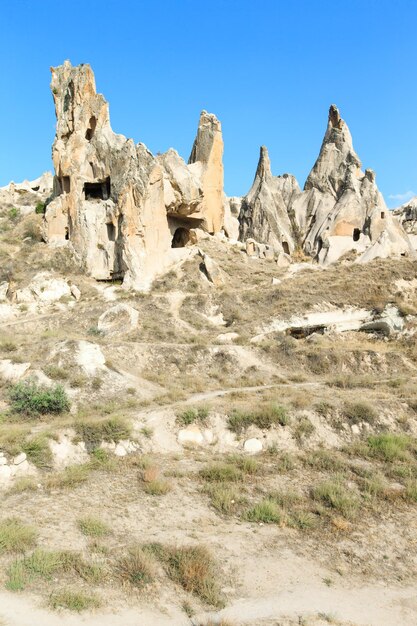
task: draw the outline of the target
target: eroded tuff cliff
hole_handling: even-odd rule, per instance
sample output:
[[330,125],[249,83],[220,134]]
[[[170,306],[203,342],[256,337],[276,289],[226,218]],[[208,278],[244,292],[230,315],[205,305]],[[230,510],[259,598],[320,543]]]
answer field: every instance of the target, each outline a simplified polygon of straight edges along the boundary
[[290,216],[290,209],[294,200],[301,192],[297,182],[293,176],[286,174],[282,176],[272,176],[269,154],[266,147],[262,146],[260,150],[260,156],[253,184],[248,194],[243,198],[239,216],[239,238],[243,241],[251,237],[259,242],[269,244],[278,252],[292,253],[297,242]]
[[57,120],[56,134],[53,146],[54,182],[54,199],[48,206],[45,216],[45,237],[50,243],[63,244],[69,240],[80,256],[88,272],[97,279],[123,279],[124,284],[140,289],[147,288],[155,277],[181,258],[181,249],[190,240],[190,229],[198,227],[214,234],[222,228],[224,215],[222,154],[223,146],[220,124],[214,115],[202,112],[190,164],[186,164],[173,149],[156,159],[143,143],[135,145],[133,141],[113,132],[110,125],[108,105],[103,96],[96,93],[94,74],[88,64],[74,67],[67,60],[63,65],[52,69],[52,88]]
[[242,208],[239,216],[240,226],[239,234],[242,241],[249,237],[291,253],[295,247],[301,247],[306,254],[325,264],[335,261],[344,254],[354,249],[360,261],[366,261],[376,257],[413,254],[411,242],[401,225],[386,207],[384,200],[376,185],[374,172],[368,169],[363,173],[359,158],[354,150],[351,135],[336,106],[332,105],[329,111],[328,124],[319,155],[306,181],[303,192],[300,191],[296,180],[291,175],[272,176],[266,148],[261,148],[261,154],[254,182],[250,191],[242,200]]

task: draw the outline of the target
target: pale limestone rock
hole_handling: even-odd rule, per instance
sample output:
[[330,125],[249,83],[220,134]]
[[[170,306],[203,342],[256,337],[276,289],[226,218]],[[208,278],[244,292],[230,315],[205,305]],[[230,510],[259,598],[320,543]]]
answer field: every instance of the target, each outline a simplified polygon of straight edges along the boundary
[[335,261],[347,252],[354,250],[365,261],[378,257],[412,253],[411,243],[400,224],[393,218],[376,186],[374,172],[368,168],[364,174],[361,169],[361,163],[353,147],[351,135],[336,106],[332,105],[329,111],[328,125],[318,158],[306,181],[303,192],[294,201],[291,208],[300,234],[303,238],[304,251],[317,259],[321,263],[327,264]]
[[205,253],[200,250],[200,256],[202,257],[203,261],[204,270],[208,280],[216,286],[221,286],[225,283],[223,272],[215,261]]
[[201,430],[196,424],[191,424],[185,428],[180,430],[177,438],[178,442],[182,445],[203,445],[205,442],[204,436]]
[[12,477],[12,471],[10,466],[8,465],[1,465],[0,468],[0,483],[5,482],[7,483],[10,478]]
[[236,197],[228,197],[224,196],[224,218],[223,229],[227,237],[232,241],[237,241],[239,238],[239,215],[241,207],[242,198]]
[[75,433],[71,428],[58,433],[58,439],[50,439],[49,444],[54,460],[54,465],[56,469],[62,469],[71,465],[80,464],[87,462],[89,458],[89,456],[84,442],[73,443]]
[[14,457],[13,462],[14,465],[19,465],[23,463],[27,460],[27,455],[23,452]]
[[75,356],[75,361],[84,371],[87,375],[92,376],[96,375],[98,371],[105,369],[105,357],[99,345],[94,343],[83,340],[77,341]]
[[72,294],[70,287],[66,280],[56,277],[52,272],[44,271],[35,275],[28,287],[16,290],[15,295],[15,300],[18,304],[23,303],[44,302],[42,303],[55,302],[59,300],[63,297],[68,297]]
[[408,234],[411,244],[414,250],[417,251],[417,195],[406,203],[394,210],[393,214]]
[[73,283],[70,287],[71,294],[75,299],[75,300],[79,301],[81,297],[81,292],[79,288],[75,285]]
[[14,363],[9,359],[0,360],[0,377],[5,380],[13,382],[17,381],[24,376],[29,369],[31,365],[30,363]]
[[120,303],[110,308],[101,315],[98,320],[98,328],[101,332],[116,334],[129,332],[131,330],[137,328],[139,320],[139,312],[131,306],[124,303]]
[[242,200],[239,217],[240,226],[239,233],[239,239],[243,241],[250,239],[269,245],[278,252],[292,253],[298,243],[294,226],[291,220],[291,207],[293,202],[301,193],[297,182],[293,176],[286,174],[282,176],[272,176],[271,168],[267,148],[263,145],[260,150],[260,156],[254,181],[251,190]]
[[9,288],[9,283],[7,282],[4,282],[0,283],[0,302],[7,302],[7,295]]
[[143,290],[149,289],[154,278],[168,270],[184,256],[183,252],[172,248],[182,247],[192,228],[199,227],[210,232],[219,232],[223,225],[223,171],[222,158],[223,144],[220,124],[214,116],[205,112],[201,114],[197,135],[188,166],[173,150],[156,159],[143,144],[134,145],[133,141],[114,133],[110,126],[108,105],[102,95],[96,93],[94,74],[88,65],[73,67],[67,60],[62,66],[52,69],[52,86],[58,126],[52,152],[55,172],[53,201],[48,204],[45,216],[45,237],[51,245],[72,245],[89,273],[98,280],[122,279],[125,287]]
[[256,438],[252,438],[247,440],[244,442],[244,451],[248,453],[253,454],[261,452],[263,448],[262,442],[258,439]]
[[223,333],[218,335],[216,340],[220,343],[230,344],[234,342],[235,340],[239,338],[239,334],[235,332],[230,332],[226,333]]
[[201,182],[203,193],[203,198],[201,211],[204,215],[205,229],[210,233],[217,233],[222,229],[224,216],[223,179],[223,141],[220,121],[213,115],[203,110],[200,116],[199,126],[189,160],[189,164],[202,164]]

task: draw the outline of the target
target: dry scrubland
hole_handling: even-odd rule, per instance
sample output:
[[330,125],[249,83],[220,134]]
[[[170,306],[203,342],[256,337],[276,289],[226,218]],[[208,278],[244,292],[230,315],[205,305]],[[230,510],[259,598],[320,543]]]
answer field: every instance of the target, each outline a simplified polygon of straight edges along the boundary
[[[15,364],[31,363],[26,376],[32,383],[1,381],[0,449],[8,460],[24,452],[33,471],[12,480],[0,494],[0,615],[6,624],[30,624],[31,615],[39,615],[37,623],[56,624],[57,611],[63,624],[78,624],[74,613],[85,611],[85,624],[295,625],[414,624],[417,619],[415,594],[417,541],[417,350],[413,331],[417,312],[416,292],[400,290],[395,281],[416,279],[416,264],[406,259],[377,261],[361,266],[347,261],[330,269],[302,270],[290,276],[271,261],[247,258],[244,253],[210,238],[200,245],[224,270],[224,286],[214,288],[201,273],[199,256],[157,281],[149,295],[126,292],[118,284],[96,283],[84,276],[68,249],[49,250],[40,240],[41,215],[24,216],[5,206],[1,216],[0,281],[7,280],[15,291],[29,285],[38,271],[51,270],[80,287],[81,300],[66,298],[48,304],[14,304],[15,317],[0,324],[0,358]],[[315,334],[298,340],[279,332],[266,333],[257,343],[251,342],[272,320],[329,306],[383,309],[389,302],[396,305],[405,319],[405,330],[388,338],[357,332]],[[117,303],[129,304],[139,312],[138,326],[131,329],[116,317],[108,333],[98,329],[98,316]],[[95,368],[76,359],[81,341],[105,356]],[[54,444],[61,444],[64,432],[70,450],[84,451],[77,457],[58,464]],[[208,430],[212,438],[198,443],[178,443],[179,433],[203,434]],[[244,452],[243,443],[250,438],[262,442],[262,451],[252,456]],[[120,440],[133,443],[130,453],[120,458],[112,453]],[[233,343],[224,343],[223,333],[237,333]],[[272,286],[273,276],[282,282]]]

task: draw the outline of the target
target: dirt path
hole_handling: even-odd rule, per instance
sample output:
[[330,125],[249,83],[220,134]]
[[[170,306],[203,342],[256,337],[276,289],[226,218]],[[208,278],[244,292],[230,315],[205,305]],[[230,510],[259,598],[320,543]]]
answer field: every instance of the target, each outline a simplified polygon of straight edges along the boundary
[[414,626],[417,622],[417,602],[416,589],[412,587],[400,588],[390,588],[382,586],[371,586],[340,588],[309,585],[304,581],[296,586],[280,591],[269,597],[239,599],[219,613],[206,613],[193,622],[185,616],[183,612],[173,606],[164,613],[155,609],[138,607],[117,611],[91,613],[80,616],[67,613],[52,613],[43,608],[38,598],[0,591],[0,616],[5,622],[5,626],[77,626],[84,623],[90,626],[185,626],[210,618],[236,620],[237,623],[250,625],[275,622],[270,621],[285,617],[297,620],[302,616],[324,615],[344,622],[348,621],[356,626]]

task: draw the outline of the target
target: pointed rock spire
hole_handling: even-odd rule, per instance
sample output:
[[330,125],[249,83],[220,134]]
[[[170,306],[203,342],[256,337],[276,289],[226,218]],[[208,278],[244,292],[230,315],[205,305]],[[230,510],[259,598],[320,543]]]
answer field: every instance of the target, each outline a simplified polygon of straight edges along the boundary
[[337,198],[343,191],[347,184],[351,184],[351,180],[364,178],[361,169],[361,161],[354,150],[351,135],[347,125],[341,117],[337,106],[332,104],[329,109],[327,128],[317,160],[308,177],[304,187],[306,191],[314,188],[325,193],[329,193]]
[[256,172],[255,179],[258,178],[264,181],[268,177],[272,177],[271,166],[267,146],[261,146],[260,151],[260,155]]

